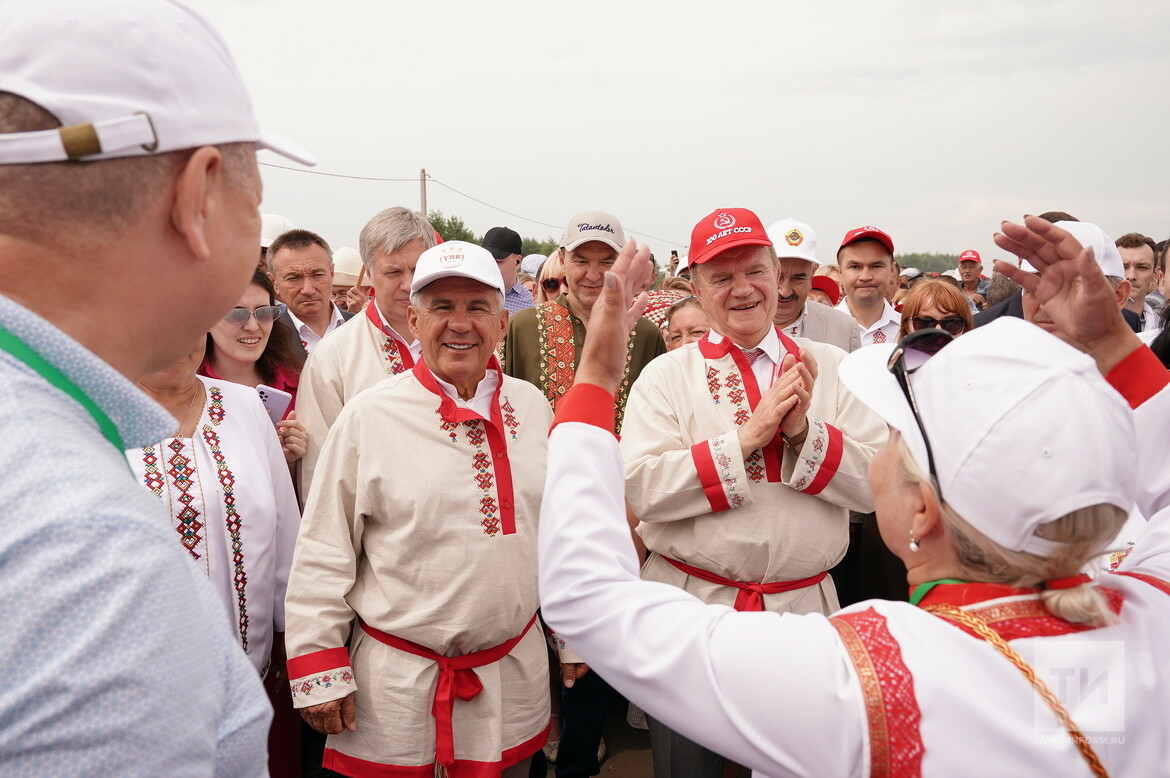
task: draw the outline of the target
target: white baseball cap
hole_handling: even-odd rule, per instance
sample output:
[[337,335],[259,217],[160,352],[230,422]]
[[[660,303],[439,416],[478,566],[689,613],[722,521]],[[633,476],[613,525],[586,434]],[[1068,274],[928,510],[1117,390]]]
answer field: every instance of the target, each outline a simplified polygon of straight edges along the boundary
[[289,218],[275,214],[261,214],[261,247],[267,248],[274,242],[277,237],[286,232],[296,229],[298,228]]
[[503,279],[495,259],[488,250],[478,245],[461,241],[448,241],[423,251],[416,265],[410,291],[414,294],[432,282],[446,277],[462,277],[474,280],[496,289],[502,294],[506,292]]
[[259,128],[244,82],[223,39],[205,19],[175,0],[37,0],[0,3],[0,91],[13,93],[52,113],[63,125],[60,129],[0,134],[0,165],[79,160],[97,160],[143,155],[229,143],[250,142],[308,166],[317,161],[307,150]]
[[788,218],[776,222],[767,228],[766,232],[774,247],[778,258],[791,258],[807,260],[819,265],[816,255],[816,234],[810,226],[794,219]]
[[529,274],[535,277],[539,271],[540,265],[548,258],[544,255],[540,254],[530,254],[523,257],[520,267],[521,271]]
[[347,246],[338,248],[333,254],[334,274],[333,285],[338,286],[355,286],[363,265],[360,254],[356,249]]
[[[1092,223],[1076,221],[1059,221],[1054,224],[1065,230],[1084,247],[1090,248],[1094,258],[1106,276],[1121,278],[1125,277],[1124,264],[1114,241],[1099,227]],[[1038,272],[1026,259],[1020,258],[1018,267],[1027,272]]]
[[[1119,393],[1102,378],[1093,359],[1039,328],[1015,317],[1003,317],[953,340],[910,375],[910,383],[933,454],[942,498],[975,528],[1004,548],[1047,556],[1056,547],[1053,542],[1033,535],[1037,528],[1080,508],[1109,503],[1128,511],[1134,503],[1137,465],[1133,414]],[[887,364],[896,344],[872,345],[849,354],[840,366],[839,377],[849,391],[900,432],[923,472],[929,472],[927,449],[906,398]]]
[[626,238],[622,225],[616,216],[602,211],[593,210],[578,213],[570,219],[559,245],[569,251],[589,241],[600,241],[619,251],[625,246]]

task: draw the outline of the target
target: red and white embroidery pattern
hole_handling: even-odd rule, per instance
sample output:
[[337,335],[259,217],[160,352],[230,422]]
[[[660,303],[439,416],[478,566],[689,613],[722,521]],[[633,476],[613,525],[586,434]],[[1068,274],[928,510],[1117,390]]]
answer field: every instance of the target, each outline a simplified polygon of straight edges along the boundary
[[920,730],[921,716],[915,692],[913,677],[903,659],[900,647],[889,631],[885,617],[870,608],[863,611],[838,615],[830,618],[851,658],[864,696],[868,724],[871,760],[870,775],[876,778],[913,778],[921,775],[921,764],[924,751]]
[[733,475],[732,467],[733,459],[727,451],[728,446],[723,435],[711,440],[712,458],[718,473],[719,482],[723,485],[726,498],[730,507],[739,507],[743,505],[744,499],[737,488],[739,480]]
[[397,375],[402,373],[409,369],[404,363],[400,351],[397,340],[390,336],[385,336],[385,341],[382,346],[382,350],[387,361],[386,370],[387,374],[392,375]]
[[217,387],[209,387],[210,391],[211,401],[207,411],[208,416],[216,426],[223,420],[225,413],[222,402],[223,398],[221,390]]
[[794,472],[793,488],[799,491],[806,489],[814,480],[820,468],[828,442],[828,432],[823,421],[810,418],[806,443],[801,447],[801,456],[797,459],[798,475]]
[[720,372],[713,367],[707,367],[707,373],[708,389],[714,402],[717,406],[721,400],[719,392],[721,388],[719,378]]
[[[219,438],[213,426],[205,424],[202,429],[202,435],[209,448],[217,470],[217,475],[222,491],[225,510],[225,523],[231,543],[233,570],[233,586],[236,594],[239,630],[242,648],[247,652],[249,644],[248,637],[249,617],[247,611],[247,576],[244,564],[244,553],[241,533],[243,520],[236,508],[234,492],[235,478],[222,451]],[[213,424],[218,425],[224,418],[225,412],[222,406],[222,394],[217,387],[209,387],[214,406],[218,404],[218,413],[208,412]]]
[[327,671],[295,680],[291,685],[291,695],[294,701],[298,698],[309,694],[316,689],[329,689],[335,684],[352,684],[354,680],[354,674],[349,666]]
[[512,440],[516,440],[518,436],[518,422],[515,413],[515,408],[511,405],[508,397],[504,395],[501,410],[504,423],[510,434]]

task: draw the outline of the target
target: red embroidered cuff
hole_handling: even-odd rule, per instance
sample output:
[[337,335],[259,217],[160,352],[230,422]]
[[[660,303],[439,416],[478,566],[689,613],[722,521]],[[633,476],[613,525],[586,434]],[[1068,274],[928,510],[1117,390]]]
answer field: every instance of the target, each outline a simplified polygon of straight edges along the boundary
[[723,486],[709,443],[705,441],[691,446],[691,455],[699,478],[712,511],[717,512],[727,510],[731,507]]
[[1149,348],[1144,345],[1135,350],[1113,368],[1106,376],[1106,380],[1125,398],[1132,408],[1136,408],[1156,394],[1170,382],[1170,374]]
[[579,422],[589,424],[611,432],[615,431],[616,411],[613,395],[596,385],[585,383],[575,383],[559,401],[552,427],[565,422]]
[[338,647],[319,651],[293,658],[288,659],[287,666],[290,680],[313,675],[330,670],[351,665],[348,650],[344,647]]
[[820,494],[827,486],[839,468],[843,454],[843,436],[840,430],[825,422],[824,427],[827,433],[827,438],[824,455],[816,475],[811,483],[803,491],[808,494],[813,495]]

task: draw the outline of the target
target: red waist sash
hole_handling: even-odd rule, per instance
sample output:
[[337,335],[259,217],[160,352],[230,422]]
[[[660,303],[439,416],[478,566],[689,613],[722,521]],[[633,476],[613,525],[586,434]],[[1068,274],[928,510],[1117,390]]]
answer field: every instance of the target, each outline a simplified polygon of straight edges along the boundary
[[827,576],[827,571],[823,571],[813,576],[799,580],[764,583],[751,583],[734,581],[665,556],[660,555],[666,561],[678,569],[690,575],[712,583],[734,587],[740,590],[733,605],[736,611],[763,611],[763,594],[774,594],[809,587],[819,583]]
[[451,657],[442,656],[421,645],[378,630],[359,620],[361,628],[369,635],[383,644],[436,662],[439,667],[438,682],[431,711],[436,723],[436,760],[445,767],[451,767],[455,762],[452,719],[455,697],[468,702],[483,690],[483,685],[473,668],[491,664],[500,660],[512,651],[532,626],[536,619],[535,613],[520,634],[499,645],[459,656]]

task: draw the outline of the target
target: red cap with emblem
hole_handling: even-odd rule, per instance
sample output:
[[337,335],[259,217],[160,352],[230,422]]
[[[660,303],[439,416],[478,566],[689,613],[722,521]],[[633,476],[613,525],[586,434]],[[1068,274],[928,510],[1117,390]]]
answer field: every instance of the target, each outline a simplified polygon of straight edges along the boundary
[[976,250],[964,250],[958,257],[959,264],[968,261],[976,262],[981,264],[981,256]]
[[748,209],[738,208],[718,209],[702,219],[693,229],[688,256],[689,265],[695,265],[710,261],[720,254],[730,249],[747,245],[769,246],[773,245],[758,217]]
[[841,244],[841,248],[863,239],[873,239],[885,246],[892,255],[894,252],[894,245],[891,237],[885,232],[873,226],[864,226],[848,231],[844,237]]

